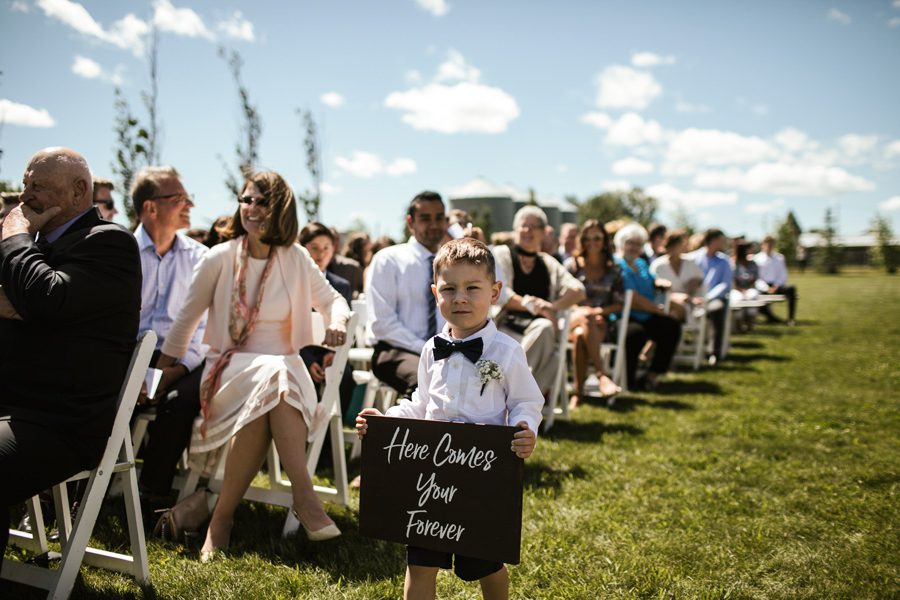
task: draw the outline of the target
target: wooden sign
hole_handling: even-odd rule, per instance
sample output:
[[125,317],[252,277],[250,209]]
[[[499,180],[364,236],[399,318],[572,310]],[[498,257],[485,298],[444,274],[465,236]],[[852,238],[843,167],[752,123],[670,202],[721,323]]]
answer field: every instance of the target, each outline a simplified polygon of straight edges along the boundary
[[413,419],[367,416],[368,429],[362,443],[360,506],[360,531],[362,535],[430,549],[517,565],[520,557],[523,463],[510,449],[516,427],[457,423]]

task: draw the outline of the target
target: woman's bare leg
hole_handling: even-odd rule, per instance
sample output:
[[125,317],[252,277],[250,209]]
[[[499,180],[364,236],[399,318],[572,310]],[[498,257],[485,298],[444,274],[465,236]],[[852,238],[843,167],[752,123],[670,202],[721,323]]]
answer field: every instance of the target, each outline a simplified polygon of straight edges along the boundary
[[202,549],[203,552],[227,547],[233,522],[234,513],[244,494],[261,466],[271,439],[267,418],[263,416],[254,420],[239,430],[231,440],[231,446],[227,457],[221,492],[210,521],[205,542]]
[[575,393],[570,400],[570,409],[576,408],[583,399],[584,395],[584,385],[587,374],[587,360],[585,344],[585,336],[586,334],[584,326],[578,326],[573,331],[572,338],[573,348],[572,353],[574,368],[574,375]]
[[294,507],[302,523],[311,531],[315,531],[334,523],[325,512],[319,499],[314,490],[307,468],[306,448],[308,433],[306,424],[301,413],[285,401],[280,401],[274,410],[269,412],[269,424],[278,453],[285,470],[290,478]]

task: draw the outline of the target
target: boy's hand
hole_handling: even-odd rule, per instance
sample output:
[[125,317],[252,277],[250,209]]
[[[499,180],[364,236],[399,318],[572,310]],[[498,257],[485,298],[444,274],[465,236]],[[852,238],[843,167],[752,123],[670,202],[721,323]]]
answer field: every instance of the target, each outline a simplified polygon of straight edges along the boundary
[[363,415],[372,415],[381,416],[382,414],[378,409],[372,408],[368,408],[361,411],[356,418],[356,428],[358,437],[361,441],[366,433],[367,429],[367,422]]
[[536,441],[535,432],[531,430],[525,421],[519,421],[516,426],[522,429],[514,434],[511,449],[519,458],[526,459],[531,455],[535,447]]

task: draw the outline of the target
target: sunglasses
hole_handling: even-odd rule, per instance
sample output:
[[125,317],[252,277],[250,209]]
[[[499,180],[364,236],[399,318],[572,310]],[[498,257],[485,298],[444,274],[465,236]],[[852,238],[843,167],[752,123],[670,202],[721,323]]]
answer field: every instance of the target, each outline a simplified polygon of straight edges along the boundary
[[247,195],[238,197],[238,203],[250,206],[255,205],[260,208],[264,208],[268,207],[269,203],[269,199],[264,197],[259,197],[259,198]]
[[586,241],[603,241],[604,237],[601,235],[593,235],[591,236],[587,236],[583,238]]
[[102,206],[107,210],[112,210],[114,207],[114,202],[111,200],[98,200],[93,202],[95,206],[99,205]]
[[175,198],[175,204],[181,204],[189,202],[193,205],[193,197],[185,192],[176,193],[149,197],[149,200],[159,200],[171,198]]

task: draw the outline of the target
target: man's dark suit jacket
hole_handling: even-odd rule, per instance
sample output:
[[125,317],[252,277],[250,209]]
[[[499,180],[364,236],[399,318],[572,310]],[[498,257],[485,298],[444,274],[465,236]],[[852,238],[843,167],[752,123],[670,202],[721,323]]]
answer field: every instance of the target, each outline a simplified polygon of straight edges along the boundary
[[0,319],[0,419],[5,415],[74,433],[90,447],[104,444],[111,430],[118,395],[134,348],[139,326],[141,295],[141,268],[137,244],[132,234],[123,227],[100,219],[95,210],[89,210],[52,244],[38,246],[27,233],[13,236],[0,243],[0,284],[23,321]]
[[329,283],[346,301],[349,306],[352,302],[352,290],[350,282],[346,279],[336,274],[326,270],[324,275]]

